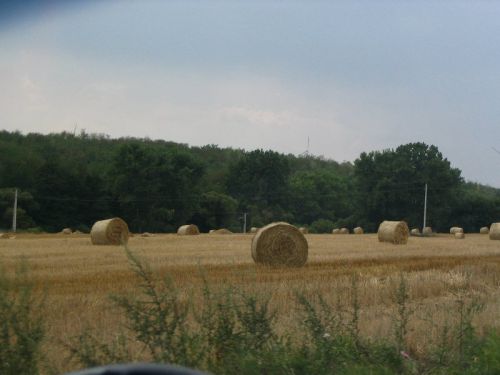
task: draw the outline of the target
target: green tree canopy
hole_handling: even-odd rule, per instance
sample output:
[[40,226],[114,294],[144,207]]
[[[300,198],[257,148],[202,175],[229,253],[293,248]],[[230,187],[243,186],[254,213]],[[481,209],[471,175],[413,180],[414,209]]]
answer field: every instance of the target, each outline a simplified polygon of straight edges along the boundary
[[203,165],[189,154],[178,150],[161,151],[146,147],[139,143],[129,143],[119,148],[116,154],[111,172],[112,190],[122,215],[133,229],[137,231],[142,231],[146,229],[160,231],[171,230],[184,223],[198,210],[199,201],[198,195],[199,189],[198,183],[203,173]]
[[229,194],[239,200],[241,210],[252,210],[252,216],[258,223],[276,220],[284,220],[286,215],[291,216],[288,212],[285,216],[284,207],[288,206],[289,196],[289,191],[288,187],[289,177],[291,172],[288,159],[284,155],[271,151],[256,150],[244,154],[242,158],[231,166],[227,178],[227,187]]
[[352,197],[352,185],[346,177],[338,175],[331,171],[322,169],[318,170],[302,171],[293,175],[290,180],[290,192],[291,196],[290,205],[294,220],[298,223],[311,223],[319,219],[327,219],[334,222],[339,219],[347,217],[351,215],[354,208]]
[[450,163],[441,153],[436,146],[429,146],[423,143],[410,143],[399,147],[394,150],[387,150],[379,152],[362,153],[354,164],[355,182],[357,189],[357,214],[366,221],[365,225],[372,230],[384,219],[392,220],[404,219],[412,226],[421,226],[424,201],[424,185],[428,183],[428,223],[436,229],[443,229],[449,226],[451,211],[457,191],[462,181],[460,170],[451,167]]

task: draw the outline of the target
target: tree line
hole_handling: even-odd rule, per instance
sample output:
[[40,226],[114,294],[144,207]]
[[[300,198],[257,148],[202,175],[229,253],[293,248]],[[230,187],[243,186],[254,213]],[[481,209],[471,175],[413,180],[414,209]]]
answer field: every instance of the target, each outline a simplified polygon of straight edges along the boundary
[[0,131],[0,228],[7,229],[11,226],[14,189],[18,189],[18,229],[56,232],[66,227],[87,232],[96,220],[117,216],[124,217],[132,231],[172,232],[185,223],[196,223],[202,231],[222,227],[241,232],[244,212],[247,217],[247,226],[258,226],[278,220],[309,227],[311,232],[330,232],[333,228],[362,226],[368,231],[374,231],[383,219],[404,219],[413,227],[421,227],[423,218],[424,186],[428,183],[428,224],[437,230],[444,231],[454,225],[462,226],[466,231],[477,231],[480,227],[500,220],[500,189],[464,181],[459,169],[453,167],[435,146],[422,143],[405,144],[393,149],[363,153],[353,162],[340,163],[315,156],[296,156],[261,150],[247,151],[210,145],[197,147],[159,140],[128,138],[112,139],[105,135],[81,132],[77,135],[64,132],[47,135]]

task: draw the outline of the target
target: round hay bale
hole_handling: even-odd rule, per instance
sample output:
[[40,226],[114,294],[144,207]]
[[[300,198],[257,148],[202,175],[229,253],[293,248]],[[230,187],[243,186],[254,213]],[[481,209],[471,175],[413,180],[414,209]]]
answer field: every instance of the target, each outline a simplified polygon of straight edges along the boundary
[[381,242],[390,242],[394,244],[406,244],[408,240],[409,233],[409,229],[407,223],[403,221],[383,221],[380,225],[378,231],[378,240]]
[[415,236],[421,235],[420,234],[420,230],[417,228],[413,228],[412,230],[411,228],[410,235]]
[[431,227],[424,227],[422,233],[424,235],[432,235],[433,232]]
[[461,233],[463,233],[463,229],[460,227],[451,227],[450,230],[450,234]]
[[464,239],[465,237],[464,233],[462,232],[456,232],[454,235],[455,239]]
[[213,230],[209,233],[214,234],[224,235],[230,234],[234,233],[229,230],[224,228],[220,228],[222,229]]
[[301,227],[300,226],[299,231],[304,234],[308,234],[308,229],[305,227]]
[[280,266],[301,267],[306,263],[308,255],[308,244],[306,238],[300,230],[290,224],[283,222],[277,222],[266,225],[258,230],[252,241],[251,248],[252,259],[257,263],[273,266]]
[[363,228],[361,227],[357,227],[353,229],[353,233],[356,234],[363,234],[364,232]]
[[332,230],[332,234],[339,234],[340,233],[340,229],[336,228]]
[[500,222],[498,223],[494,223],[490,226],[489,235],[490,240],[500,240]]
[[348,234],[350,233],[348,228],[344,228],[346,227],[342,228],[339,230],[339,234]]
[[259,228],[255,227],[251,227],[250,232],[251,233],[256,233],[257,232]]
[[199,230],[197,226],[193,224],[186,224],[188,225],[184,225],[178,228],[177,234],[180,235],[196,235],[200,234]]
[[62,234],[69,235],[73,233],[72,229],[70,228],[64,228],[61,232]]
[[489,234],[489,228],[487,227],[482,227],[481,229],[480,227],[480,232],[478,233],[483,234]]
[[141,234],[141,237],[150,237],[154,236],[154,234],[147,232],[145,232]]
[[116,245],[127,244],[129,236],[129,231],[127,223],[120,218],[116,217],[115,218],[104,220],[98,221],[93,225],[90,233],[91,237],[92,244],[97,245]]
[[214,230],[216,229],[211,229],[210,231],[209,229],[209,234],[210,234],[216,231]]

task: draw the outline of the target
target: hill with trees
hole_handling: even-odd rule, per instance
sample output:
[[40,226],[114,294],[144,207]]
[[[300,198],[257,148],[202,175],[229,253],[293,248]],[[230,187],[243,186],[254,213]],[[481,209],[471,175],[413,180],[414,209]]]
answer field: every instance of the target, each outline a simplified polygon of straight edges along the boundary
[[428,224],[442,232],[454,225],[460,225],[467,231],[477,231],[480,227],[500,220],[500,189],[464,181],[460,170],[454,168],[435,146],[418,143],[402,145],[395,149],[363,153],[352,163],[341,163],[314,156],[296,156],[261,150],[247,151],[210,145],[197,147],[159,140],[127,138],[111,139],[107,135],[81,133],[77,135],[61,133],[47,135],[0,131],[0,228],[8,229],[11,225],[14,188],[19,189],[18,227],[27,230],[59,231],[66,226],[87,232],[95,220],[116,216],[124,217],[132,231],[171,232],[186,222],[196,223],[202,231],[222,227],[241,232],[243,216],[247,212],[247,226],[261,226],[272,221],[281,220],[309,227],[312,232],[330,232],[333,227],[360,225],[373,232],[382,219],[405,219],[411,227],[421,226],[424,198],[424,185],[428,183]]

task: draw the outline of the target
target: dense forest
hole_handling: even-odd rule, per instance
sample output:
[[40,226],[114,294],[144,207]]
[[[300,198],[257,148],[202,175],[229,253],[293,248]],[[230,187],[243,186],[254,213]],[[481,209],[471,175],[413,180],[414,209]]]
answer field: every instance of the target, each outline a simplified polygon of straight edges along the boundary
[[47,135],[0,131],[0,228],[11,228],[14,190],[18,188],[18,228],[25,230],[57,232],[66,227],[87,232],[96,220],[116,216],[124,217],[132,231],[172,232],[183,223],[196,223],[202,231],[222,227],[241,232],[245,212],[248,226],[259,226],[278,220],[309,227],[311,232],[329,232],[335,227],[346,226],[351,228],[360,225],[369,231],[374,231],[382,219],[404,219],[413,227],[421,227],[423,218],[424,184],[428,184],[428,224],[438,231],[445,231],[452,225],[462,226],[467,231],[477,231],[480,227],[500,220],[500,190],[479,184],[467,182],[435,146],[418,143],[402,145],[397,148],[361,154],[353,163],[340,163],[320,157],[287,155],[265,150],[245,151],[211,145],[196,147],[159,140],[126,138],[110,139],[107,135],[82,133],[78,135],[63,133]]

